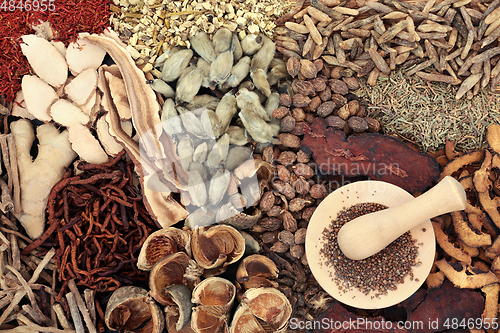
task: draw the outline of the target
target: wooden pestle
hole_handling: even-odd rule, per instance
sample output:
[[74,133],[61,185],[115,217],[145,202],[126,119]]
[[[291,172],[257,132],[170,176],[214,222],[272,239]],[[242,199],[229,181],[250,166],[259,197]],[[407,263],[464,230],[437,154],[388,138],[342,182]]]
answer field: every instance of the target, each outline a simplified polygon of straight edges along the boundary
[[452,177],[447,176],[431,189],[418,197],[401,205],[361,216],[345,224],[338,233],[338,244],[344,255],[353,260],[361,260],[379,252],[404,233],[432,218],[447,213],[465,209],[467,204],[466,195],[462,185]]

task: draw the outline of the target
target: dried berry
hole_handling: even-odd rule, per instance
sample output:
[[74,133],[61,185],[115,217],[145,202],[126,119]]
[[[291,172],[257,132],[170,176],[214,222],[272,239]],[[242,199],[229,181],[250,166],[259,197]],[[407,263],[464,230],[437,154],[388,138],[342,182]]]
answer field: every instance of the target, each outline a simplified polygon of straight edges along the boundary
[[281,228],[282,224],[281,220],[275,217],[263,217],[258,223],[261,227],[268,231],[273,231],[277,230]]
[[329,85],[333,93],[341,95],[345,95],[349,93],[348,88],[345,82],[342,81],[337,79],[332,79],[330,80],[329,81]]
[[359,89],[360,86],[359,81],[357,78],[353,77],[344,77],[342,80],[345,82],[349,90],[355,90]]
[[292,148],[299,148],[300,146],[300,138],[295,135],[288,133],[282,133],[278,135],[278,138],[285,147]]
[[316,118],[316,116],[314,114],[310,113],[306,113],[306,115],[305,122],[309,124],[312,124]]
[[368,130],[370,132],[376,132],[380,131],[381,126],[378,120],[375,119],[370,117],[364,117],[365,121],[367,122],[369,127]]
[[280,241],[278,241],[269,249],[273,252],[280,253],[284,253],[288,251],[289,250],[289,246],[286,244]]
[[322,102],[319,96],[316,96],[312,98],[311,101],[308,106],[311,112],[315,112],[317,108],[321,105]]
[[313,206],[315,207],[309,207],[305,208],[302,212],[302,219],[307,220],[305,221],[309,222],[313,214],[317,207]]
[[301,228],[296,231],[294,235],[295,239],[295,244],[303,244],[305,243],[305,239],[307,230],[307,228]]
[[295,198],[291,200],[289,204],[289,210],[292,212],[298,212],[302,210],[305,206],[306,202],[303,198]]
[[266,212],[270,210],[273,206],[275,201],[275,197],[273,193],[270,191],[264,193],[259,204],[259,207],[261,211]]
[[349,126],[355,133],[359,133],[367,131],[369,128],[368,122],[364,119],[356,116],[349,118],[348,122]]
[[302,177],[301,177],[294,182],[293,181],[293,186],[298,194],[300,195],[304,195],[308,193],[310,188],[310,186],[308,182]]
[[[301,259],[304,255],[305,254],[305,250],[304,246],[300,244],[301,245],[295,244],[297,245],[292,245],[289,250],[292,257],[297,259]],[[297,288],[294,289],[298,292],[299,289]],[[305,286],[306,286],[306,284],[302,284]],[[305,289],[304,290],[305,292]]]
[[329,116],[325,118],[325,122],[326,121],[328,126],[338,130],[342,130],[344,128],[346,121],[341,118],[338,116]]
[[295,93],[304,95],[305,96],[311,96],[315,95],[316,92],[312,82],[300,80],[294,80],[292,83],[292,88]]
[[278,163],[279,163],[286,166],[287,165],[289,165],[295,162],[297,158],[297,156],[294,152],[290,151],[284,151],[283,150],[277,159]]
[[347,104],[348,102],[347,98],[341,95],[337,94],[332,94],[331,99],[335,104],[337,108],[339,108]]
[[324,65],[323,60],[321,59],[317,59],[313,61],[313,63],[315,67],[317,72],[319,72],[323,69]]
[[[281,181],[285,182],[289,182],[290,180],[290,173],[288,169],[284,166],[282,165],[278,165],[277,168],[278,177]],[[274,201],[273,202],[274,204]]]
[[328,87],[327,87],[317,95],[321,98],[321,99],[324,103],[325,102],[331,99],[332,94],[331,93],[331,89]]
[[358,100],[352,100],[347,103],[347,105],[349,110],[350,116],[356,116],[359,111],[360,106]]
[[303,109],[301,108],[294,108],[291,110],[291,114],[292,116],[297,122],[302,121],[305,119],[305,113]]
[[297,153],[297,161],[300,163],[305,163],[309,162],[310,158],[310,156],[303,151],[301,150],[300,149]]
[[288,230],[284,230],[280,232],[278,236],[279,241],[280,241],[288,245],[288,246],[292,246],[295,245],[295,238],[293,234],[289,231]]
[[289,211],[284,211],[281,216],[282,221],[284,229],[289,231],[293,233],[294,232],[297,230],[297,221]]
[[272,185],[275,190],[282,194],[289,200],[293,199],[295,196],[295,191],[292,186],[288,183],[287,183],[280,181],[274,181]]
[[336,66],[338,67],[334,67],[331,71],[330,78],[333,79],[340,79],[342,77],[341,72],[343,69],[343,67]]
[[349,108],[346,104],[339,109],[337,113],[340,118],[346,121],[350,116]]
[[310,81],[313,87],[316,92],[320,92],[326,89],[326,84],[327,80],[325,78],[321,77],[318,77]]
[[301,136],[304,135],[304,126],[305,122],[296,122],[295,127],[290,133],[297,136]]
[[329,194],[328,193],[325,186],[322,184],[316,184],[312,186],[309,193],[310,193],[311,197],[315,198],[316,199],[320,199],[325,197]]

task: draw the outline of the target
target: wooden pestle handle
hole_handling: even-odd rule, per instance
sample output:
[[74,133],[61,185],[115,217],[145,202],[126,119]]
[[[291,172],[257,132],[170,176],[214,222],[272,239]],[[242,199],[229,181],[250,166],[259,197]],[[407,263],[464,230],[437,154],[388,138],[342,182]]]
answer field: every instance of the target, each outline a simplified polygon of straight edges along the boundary
[[361,216],[347,223],[338,232],[338,244],[344,255],[353,260],[361,260],[379,252],[404,233],[432,218],[447,213],[465,209],[467,204],[466,195],[462,185],[452,177],[447,176],[431,189],[418,197],[401,205]]

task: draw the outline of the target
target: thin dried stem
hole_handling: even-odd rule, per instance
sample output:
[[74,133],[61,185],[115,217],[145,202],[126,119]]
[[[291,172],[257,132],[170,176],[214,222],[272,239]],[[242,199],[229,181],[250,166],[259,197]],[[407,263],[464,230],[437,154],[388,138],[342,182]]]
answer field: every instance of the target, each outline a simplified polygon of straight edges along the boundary
[[9,134],[7,138],[9,153],[11,170],[12,174],[13,192],[11,192],[11,197],[13,197],[14,203],[14,213],[17,217],[21,212],[21,192],[19,174],[18,169],[16,149],[14,138],[12,134]]

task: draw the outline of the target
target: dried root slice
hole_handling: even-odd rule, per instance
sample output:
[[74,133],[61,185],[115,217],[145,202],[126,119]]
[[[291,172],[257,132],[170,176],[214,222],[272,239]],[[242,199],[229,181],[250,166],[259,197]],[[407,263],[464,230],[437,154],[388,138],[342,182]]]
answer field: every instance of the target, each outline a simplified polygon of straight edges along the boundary
[[81,158],[89,163],[96,164],[106,163],[108,160],[108,156],[103,149],[96,138],[92,135],[88,127],[84,125],[89,121],[89,117],[83,113],[81,109],[73,104],[66,100],[60,100],[52,105],[50,113],[53,119],[58,123],[64,126],[68,127],[69,135],[69,139],[72,144],[73,149]]
[[486,295],[485,306],[482,316],[483,322],[487,322],[492,326],[494,318],[496,320],[498,312],[498,302],[500,289],[500,285],[498,283],[494,283],[483,287],[481,290]]
[[484,155],[483,161],[479,170],[475,171],[473,178],[473,183],[476,190],[479,201],[484,211],[486,212],[497,227],[500,227],[500,214],[497,207],[500,207],[500,197],[495,197],[492,199],[490,195],[490,190],[493,185],[492,181],[490,180],[490,176],[492,165],[492,155],[489,150],[485,150]]
[[175,303],[169,295],[165,294],[164,289],[169,286],[182,284],[187,286],[191,291],[199,281],[199,278],[204,271],[184,252],[178,252],[166,256],[155,264],[151,271],[149,280],[150,294],[156,301],[162,305],[175,305]]
[[127,120],[131,119],[131,112],[129,102],[127,96],[123,79],[116,76],[107,71],[100,71],[100,75],[104,75],[109,84],[111,94],[113,101],[116,106],[121,119],[123,120]]
[[494,125],[489,126],[487,130],[486,139],[490,147],[495,153],[500,154],[500,125],[496,124],[492,124]]
[[102,63],[106,53],[104,50],[88,42],[84,41],[81,37],[89,34],[80,34],[80,37],[76,41],[69,44],[66,53],[66,60],[70,70],[75,74],[81,73],[83,70],[91,68],[92,69],[97,70]]
[[[115,157],[123,150],[123,146],[117,142],[109,133],[109,128],[108,124],[105,119],[105,117],[101,117],[96,123],[96,132],[100,142],[103,147],[108,155]],[[121,124],[122,129],[129,135],[132,135],[133,127],[131,121],[122,121]]]
[[472,260],[470,256],[454,246],[448,239],[448,237],[443,231],[438,223],[432,222],[437,241],[439,245],[446,253],[452,257],[469,265],[471,264]]
[[444,281],[445,276],[443,272],[439,271],[439,272],[429,274],[426,280],[426,284],[428,289],[437,288],[439,288],[442,284]]
[[273,287],[277,288],[277,284],[273,280],[277,279],[278,275],[278,269],[275,263],[267,257],[258,254],[254,254],[245,258],[240,264],[237,271],[236,276],[237,281],[247,290],[252,288],[269,287]]
[[98,94],[96,89],[94,89],[94,90],[91,94],[89,100],[84,104],[79,106],[84,114],[88,115],[91,121],[91,123],[93,123],[96,117],[96,103],[98,108],[100,108],[100,104],[101,100],[100,98],[100,94]]
[[461,262],[460,263],[452,264],[448,263],[444,258],[436,262],[436,265],[445,275],[456,287],[461,288],[474,289],[481,288],[489,284],[496,283],[498,282],[498,278],[494,273],[490,271],[486,273],[468,266]]
[[163,314],[159,307],[148,297],[147,291],[141,288],[133,286],[126,286],[118,289],[112,294],[108,302],[105,315],[105,323],[109,329],[117,331],[129,331],[145,333],[159,333],[163,331],[165,323]]
[[56,88],[58,88],[64,84],[68,76],[68,67],[64,58],[55,47],[46,40],[35,35],[22,35],[23,44],[21,46],[22,51],[36,74],[44,81]]
[[191,246],[193,257],[200,266],[206,269],[212,269],[222,266],[224,267],[239,260],[243,255],[245,251],[245,241],[239,232],[233,227],[226,225],[217,225],[206,227],[196,228],[193,230]]
[[16,116],[21,118],[25,118],[31,120],[35,119],[35,117],[29,112],[27,108],[25,99],[22,90],[21,90],[17,92],[12,108],[11,115]]
[[487,248],[485,252],[485,256],[490,259],[493,260],[499,255],[500,255],[500,238],[497,238],[491,246]]
[[97,74],[96,70],[90,68],[83,71],[74,78],[70,83],[65,86],[64,90],[70,100],[71,99],[76,105],[83,105],[88,102],[96,88],[97,84]]
[[286,331],[292,311],[291,305],[287,298],[281,292],[274,288],[254,288],[245,292],[241,302],[233,318],[230,329],[230,333],[251,332],[275,332],[280,333]]
[[139,269],[147,271],[151,270],[156,263],[163,258],[169,255],[181,251],[186,252],[189,256],[191,252],[190,247],[190,234],[184,230],[172,227],[159,230],[149,235],[148,237],[142,246],[138,259],[137,265]]
[[457,171],[466,166],[471,164],[480,162],[483,160],[484,156],[483,150],[478,150],[480,151],[475,151],[464,154],[448,162],[443,168],[441,174],[440,179],[442,179],[446,176],[450,176]]
[[191,290],[184,285],[172,285],[174,286],[169,286],[164,289],[164,294],[168,296],[177,306],[179,315],[178,320],[175,327],[177,331],[181,330],[184,327],[191,321],[191,317],[193,305],[191,301]]
[[22,90],[27,111],[36,118],[45,122],[50,122],[52,118],[49,113],[50,105],[54,103],[59,97],[51,86],[36,76],[28,75],[24,75],[22,81]]
[[451,214],[455,231],[462,242],[467,245],[471,247],[479,247],[487,245],[491,245],[491,235],[480,232],[476,232],[469,227],[463,211],[457,211],[455,212],[451,212]]

